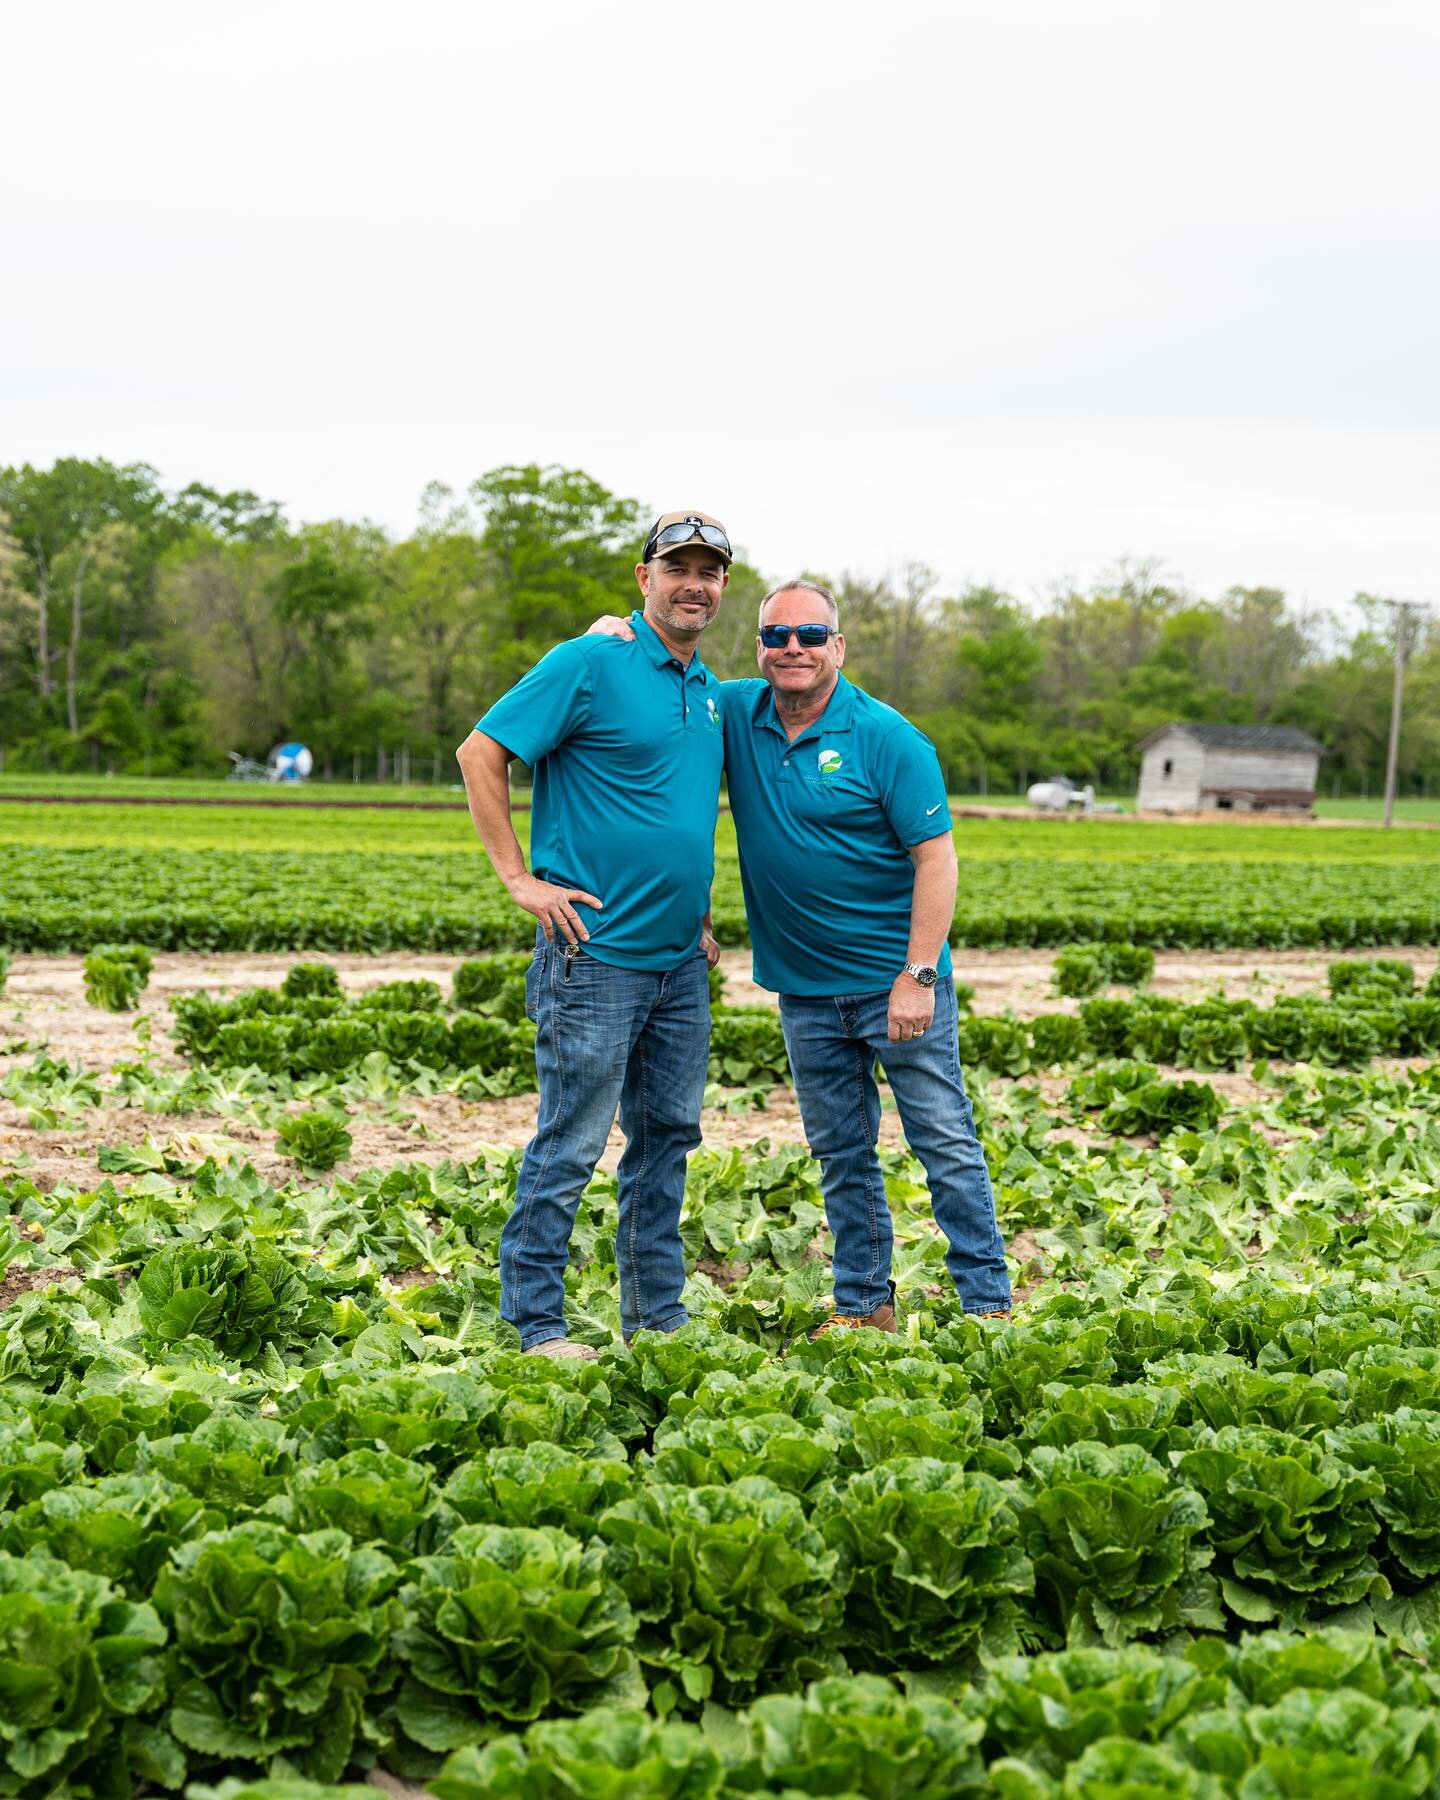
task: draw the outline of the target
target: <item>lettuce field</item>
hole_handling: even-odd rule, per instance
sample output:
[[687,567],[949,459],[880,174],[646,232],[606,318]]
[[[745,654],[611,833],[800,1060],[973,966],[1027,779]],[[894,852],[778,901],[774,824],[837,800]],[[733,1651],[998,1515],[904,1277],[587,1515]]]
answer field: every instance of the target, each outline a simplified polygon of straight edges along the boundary
[[[1440,1795],[1440,978],[1440,840],[1421,832],[1002,824],[962,830],[961,942],[1099,945],[1036,962],[1007,1010],[963,1009],[960,1038],[1018,1292],[1011,1319],[969,1319],[953,1300],[921,1173],[887,1115],[881,1149],[895,1230],[901,1332],[805,1334],[825,1317],[830,1275],[817,1167],[800,1140],[775,1013],[745,998],[736,958],[714,985],[711,1089],[682,1217],[691,1326],[620,1341],[610,1156],[580,1202],[568,1279],[572,1333],[600,1350],[592,1364],[524,1357],[498,1313],[497,1247],[534,1101],[522,927],[450,817],[206,814],[80,807],[1,809],[0,1207],[0,1795],[292,1800],[398,1791],[454,1800],[801,1800],[1389,1797]],[[334,966],[314,952],[501,950],[469,961]],[[1318,945],[1236,964],[1166,946]],[[744,936],[733,859],[721,850],[728,937]],[[993,969],[984,949],[956,957],[966,982]]]
[[[105,941],[132,941],[167,949],[483,950],[527,948],[532,935],[492,875],[464,812],[417,813],[283,808],[0,804],[0,942],[13,950],[76,951]],[[1104,940],[1174,947],[1429,945],[1440,941],[1440,832],[1368,828],[1201,826],[1076,819],[1044,821],[963,821],[956,833],[963,871],[952,942],[985,948]],[[717,842],[716,931],[726,945],[747,943],[732,827],[723,817]]]

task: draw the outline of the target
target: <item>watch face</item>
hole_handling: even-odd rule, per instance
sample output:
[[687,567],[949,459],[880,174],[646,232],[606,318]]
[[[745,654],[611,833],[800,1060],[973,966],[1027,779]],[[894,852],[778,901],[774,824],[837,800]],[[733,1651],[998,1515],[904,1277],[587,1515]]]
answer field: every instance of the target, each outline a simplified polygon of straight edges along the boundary
[[924,987],[933,987],[938,979],[938,972],[934,967],[918,966],[911,966],[910,972],[915,980]]

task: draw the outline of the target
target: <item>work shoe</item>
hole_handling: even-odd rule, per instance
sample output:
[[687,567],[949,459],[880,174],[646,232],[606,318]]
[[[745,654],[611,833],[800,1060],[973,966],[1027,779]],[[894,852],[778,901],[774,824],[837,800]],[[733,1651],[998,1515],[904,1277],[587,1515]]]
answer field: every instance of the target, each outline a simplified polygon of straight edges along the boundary
[[998,1309],[976,1313],[969,1316],[984,1319],[996,1319],[1009,1321],[1012,1317],[1011,1309]]
[[597,1360],[599,1353],[595,1348],[560,1336],[529,1347],[525,1353],[546,1356],[554,1359]]
[[809,1340],[814,1341],[836,1329],[849,1329],[870,1328],[893,1334],[898,1330],[894,1304],[884,1304],[866,1315],[849,1315],[835,1314],[808,1333]]

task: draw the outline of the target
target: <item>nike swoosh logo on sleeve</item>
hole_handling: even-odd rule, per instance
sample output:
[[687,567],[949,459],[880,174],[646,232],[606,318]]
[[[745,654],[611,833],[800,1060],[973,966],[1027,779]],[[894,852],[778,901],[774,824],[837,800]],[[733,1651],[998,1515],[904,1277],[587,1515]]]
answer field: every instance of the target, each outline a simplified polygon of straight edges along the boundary
[[940,804],[927,809],[925,816],[930,816],[940,809]]

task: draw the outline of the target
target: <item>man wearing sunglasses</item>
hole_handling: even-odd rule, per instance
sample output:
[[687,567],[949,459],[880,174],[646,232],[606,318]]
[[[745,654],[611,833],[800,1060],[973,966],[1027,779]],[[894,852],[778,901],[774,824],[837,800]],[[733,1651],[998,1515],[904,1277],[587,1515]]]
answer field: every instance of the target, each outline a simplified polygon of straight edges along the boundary
[[[688,1154],[697,1145],[709,1050],[708,967],[719,954],[707,926],[724,736],[719,683],[696,654],[699,639],[718,611],[732,556],[724,527],[707,513],[679,512],[656,520],[635,573],[644,603],[628,622],[626,640],[591,635],[558,645],[489,710],[457,753],[477,831],[511,898],[537,919],[535,956],[527,973],[527,1012],[536,1025],[537,1129],[522,1158],[515,1203],[500,1240],[501,1312],[519,1333],[523,1351],[592,1359],[597,1352],[566,1337],[564,1279],[575,1212],[617,1115],[627,1144],[619,1164],[616,1248],[623,1332],[676,1329],[686,1321],[679,1222]],[[534,769],[530,870],[511,824],[508,771],[516,758]]]
[[841,673],[846,653],[833,594],[818,584],[798,580],[772,591],[761,605],[756,654],[762,678],[723,684],[727,783],[737,836],[757,984],[775,990],[807,1138],[821,1165],[827,1215],[834,1237],[835,1312],[818,1332],[852,1326],[895,1331],[891,1222],[877,1152],[880,1106],[874,1066],[883,1064],[908,1142],[927,1171],[934,1215],[948,1239],[947,1265],[966,1311],[988,1317],[1009,1311],[1011,1295],[989,1178],[959,1066],[956,1003],[947,938],[956,894],[957,868],[945,787],[933,746],[902,715],[854,687]]

